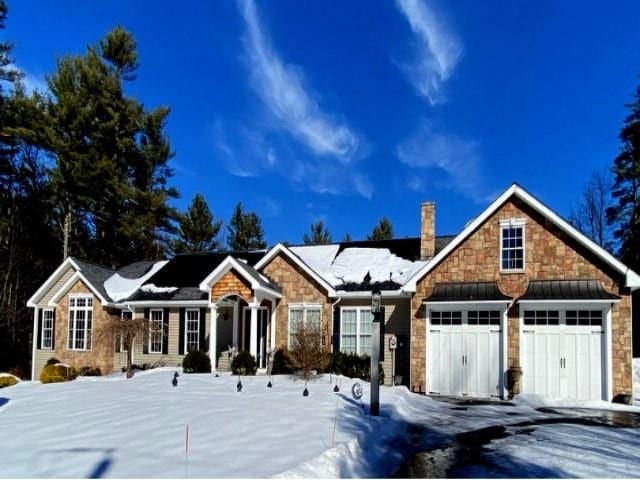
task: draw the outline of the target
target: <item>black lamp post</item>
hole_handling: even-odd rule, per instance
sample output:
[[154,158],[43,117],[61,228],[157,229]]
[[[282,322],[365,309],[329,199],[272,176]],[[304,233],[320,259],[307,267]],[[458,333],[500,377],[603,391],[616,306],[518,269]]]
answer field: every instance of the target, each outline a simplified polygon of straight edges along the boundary
[[371,345],[370,392],[370,416],[379,416],[379,369],[381,321],[380,317],[381,309],[381,291],[377,288],[372,291],[371,306],[371,312],[373,317]]

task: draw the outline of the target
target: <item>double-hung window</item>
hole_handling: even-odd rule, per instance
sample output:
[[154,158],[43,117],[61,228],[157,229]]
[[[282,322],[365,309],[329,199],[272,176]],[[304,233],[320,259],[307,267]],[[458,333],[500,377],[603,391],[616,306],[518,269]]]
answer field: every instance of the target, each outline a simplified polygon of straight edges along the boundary
[[92,326],[93,300],[93,296],[71,296],[69,299],[69,317],[68,340],[68,350],[91,350],[91,334]]
[[321,308],[318,304],[317,306],[291,306],[289,309],[289,347],[291,348],[294,344],[296,335],[300,326],[303,325],[307,328],[317,330],[319,333],[321,326]]
[[149,340],[149,353],[162,353],[163,337],[163,317],[164,311],[161,309],[152,309],[150,312],[150,323],[149,327],[150,331]]
[[200,309],[187,309],[185,313],[186,317],[185,339],[186,351],[199,350],[200,321]]
[[501,232],[500,247],[501,271],[505,272],[514,271],[520,271],[524,270],[525,252],[525,248],[524,244],[525,238],[525,225],[523,220],[508,220],[510,221],[501,222],[500,226]]
[[43,311],[42,324],[42,328],[41,349],[53,349],[53,333],[54,313],[54,309],[46,309]]
[[345,353],[355,353],[359,355],[371,355],[371,343],[373,315],[369,307],[348,307],[341,310],[341,329],[340,350]]

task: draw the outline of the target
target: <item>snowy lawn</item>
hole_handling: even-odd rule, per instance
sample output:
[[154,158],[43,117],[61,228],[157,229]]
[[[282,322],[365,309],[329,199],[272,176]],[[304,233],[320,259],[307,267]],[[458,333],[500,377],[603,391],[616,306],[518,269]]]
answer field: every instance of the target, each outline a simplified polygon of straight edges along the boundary
[[[381,417],[373,419],[364,414],[360,404],[352,399],[350,390],[354,380],[342,378],[341,392],[335,395],[326,375],[309,384],[310,397],[302,397],[303,383],[285,376],[273,377],[273,389],[267,389],[267,376],[243,377],[244,391],[236,393],[236,378],[226,374],[218,378],[211,375],[181,375],[177,389],[170,385],[173,369],[160,369],[139,373],[130,381],[121,377],[83,378],[69,383],[44,385],[27,381],[0,391],[0,477],[354,477],[391,475],[413,452],[443,446],[458,433],[495,425],[504,425],[550,417],[533,409],[541,403],[537,398],[522,399],[513,406],[494,404],[465,408],[410,393],[403,387],[381,389]],[[514,435],[487,445],[512,476],[522,476],[522,461],[545,466],[557,476],[637,476],[640,471],[640,429],[563,425],[543,425],[526,435]],[[185,425],[190,429],[190,452],[185,458]],[[640,412],[639,408],[614,406],[618,409]],[[367,409],[368,386],[362,381]]]

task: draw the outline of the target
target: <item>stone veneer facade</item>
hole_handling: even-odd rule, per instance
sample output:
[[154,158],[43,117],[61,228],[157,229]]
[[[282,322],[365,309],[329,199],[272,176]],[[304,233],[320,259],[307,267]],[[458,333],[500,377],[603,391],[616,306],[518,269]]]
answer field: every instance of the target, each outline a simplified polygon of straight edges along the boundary
[[[632,392],[631,379],[631,299],[629,290],[625,288],[623,276],[607,267],[593,255],[549,222],[513,196],[439,264],[417,283],[417,288],[412,300],[411,357],[411,390],[424,391],[426,383],[426,321],[423,300],[432,293],[435,283],[461,281],[496,281],[503,293],[516,299],[524,293],[530,280],[575,279],[599,279],[606,290],[621,297],[620,302],[614,303],[611,312],[613,395]],[[500,268],[500,221],[510,219],[525,219],[525,270],[521,273],[501,273]],[[508,367],[518,365],[520,355],[518,306],[516,302],[508,313]]]
[[[54,357],[62,362],[77,368],[85,366],[99,367],[103,373],[110,373],[114,367],[114,345],[100,337],[99,333],[100,329],[111,316],[111,312],[103,307],[100,301],[82,281],[78,280],[58,302],[55,312],[55,324],[54,347],[50,352],[50,357]],[[69,314],[68,316],[69,297],[75,294],[93,294],[93,312],[91,338],[92,348],[88,351],[71,350],[67,349]]]
[[331,351],[332,325],[333,314],[331,301],[328,297],[324,288],[308,276],[304,271],[288,258],[280,253],[262,268],[262,272],[282,288],[282,297],[277,306],[276,336],[275,340],[276,347],[288,347],[288,334],[289,304],[316,304],[321,305],[322,309],[321,327],[323,336],[325,340],[325,351]]

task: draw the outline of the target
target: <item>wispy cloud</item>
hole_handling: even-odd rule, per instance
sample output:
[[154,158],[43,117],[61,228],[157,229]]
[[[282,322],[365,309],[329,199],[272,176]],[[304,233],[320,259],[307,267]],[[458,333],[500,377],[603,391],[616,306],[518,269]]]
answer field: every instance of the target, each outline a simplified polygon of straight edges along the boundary
[[444,184],[449,187],[478,202],[484,201],[486,194],[485,177],[482,171],[481,159],[479,153],[479,145],[477,141],[435,131],[429,123],[425,122],[416,134],[397,146],[397,156],[401,162],[415,169],[407,182],[407,187],[417,191],[422,190],[424,183],[423,177],[430,174],[429,182],[433,182],[443,177],[437,175],[444,175]]
[[245,51],[251,71],[253,85],[257,93],[275,118],[281,123],[279,125],[316,154],[334,157],[344,162],[350,161],[359,149],[360,143],[359,137],[344,121],[322,110],[317,101],[317,94],[306,85],[300,68],[285,63],[273,47],[269,38],[260,22],[254,0],[240,0],[239,5],[246,27],[244,41]]
[[[37,75],[25,69],[14,63],[10,63],[4,68],[7,70],[12,70],[21,74],[21,81],[28,96],[37,90],[41,93],[46,93],[48,88],[46,81],[43,75]],[[9,82],[3,82],[3,84],[9,84]]]
[[454,31],[447,26],[443,18],[437,14],[432,3],[425,0],[396,0],[396,6],[408,22],[417,41],[417,57],[413,63],[403,66],[411,82],[420,94],[426,98],[432,105],[443,101],[442,84],[450,77],[462,54],[463,49],[460,41]]

